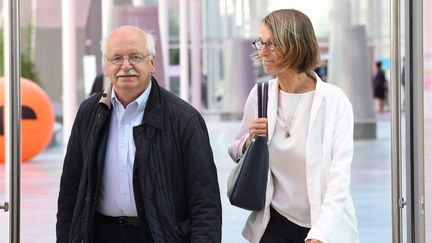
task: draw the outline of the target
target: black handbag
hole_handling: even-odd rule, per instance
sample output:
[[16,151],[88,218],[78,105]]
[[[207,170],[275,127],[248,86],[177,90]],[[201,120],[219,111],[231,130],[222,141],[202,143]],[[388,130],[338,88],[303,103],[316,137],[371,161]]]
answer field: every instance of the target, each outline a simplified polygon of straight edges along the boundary
[[[267,137],[257,136],[250,145],[245,152],[234,169],[231,172],[228,181],[228,188],[227,193],[231,204],[238,207],[248,210],[257,211],[263,208],[265,203],[269,163],[269,155],[267,143]],[[269,83],[257,83],[258,103],[258,117],[267,117],[268,84]]]

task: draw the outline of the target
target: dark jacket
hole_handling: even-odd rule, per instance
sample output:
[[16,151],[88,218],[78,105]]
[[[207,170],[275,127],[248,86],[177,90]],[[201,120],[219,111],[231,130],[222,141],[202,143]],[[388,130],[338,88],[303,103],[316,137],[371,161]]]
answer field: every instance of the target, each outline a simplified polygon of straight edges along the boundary
[[[133,176],[134,195],[144,195],[136,200],[138,215],[143,221],[147,221],[153,239],[155,243],[188,242],[221,242],[221,206],[217,175],[205,122],[199,113],[190,105],[157,85],[156,80],[152,79],[152,87],[143,118],[142,124],[132,129],[136,147]],[[111,113],[111,90],[106,90],[88,98],[81,104],[72,129],[63,166],[58,203],[57,222],[57,242],[92,242],[93,226],[106,151],[108,130]]]

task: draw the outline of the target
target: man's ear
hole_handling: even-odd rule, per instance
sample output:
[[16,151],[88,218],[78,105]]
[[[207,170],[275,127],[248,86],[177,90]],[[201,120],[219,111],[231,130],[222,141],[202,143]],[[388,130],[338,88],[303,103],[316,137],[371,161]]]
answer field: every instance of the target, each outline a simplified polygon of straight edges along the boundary
[[155,61],[154,56],[150,61],[152,66],[151,73],[154,74],[155,72],[155,66],[154,59]]
[[107,71],[107,65],[105,62],[103,65],[103,73],[104,77],[108,78]]

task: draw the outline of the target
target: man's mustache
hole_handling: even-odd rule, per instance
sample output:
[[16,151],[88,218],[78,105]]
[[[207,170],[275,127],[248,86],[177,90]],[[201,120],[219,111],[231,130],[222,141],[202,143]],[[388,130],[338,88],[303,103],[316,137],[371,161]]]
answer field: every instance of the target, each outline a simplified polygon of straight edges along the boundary
[[121,70],[116,74],[116,77],[133,76],[138,76],[138,74],[135,70],[131,69],[127,71]]

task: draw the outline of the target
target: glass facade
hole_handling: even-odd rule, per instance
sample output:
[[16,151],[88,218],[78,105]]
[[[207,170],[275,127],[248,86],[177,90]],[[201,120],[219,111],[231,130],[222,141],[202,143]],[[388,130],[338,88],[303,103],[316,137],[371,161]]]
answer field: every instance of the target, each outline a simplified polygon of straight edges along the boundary
[[[182,88],[182,53],[186,53],[188,62],[186,86],[188,90],[186,100],[192,103],[196,97],[200,97],[199,109],[208,123],[211,142],[215,153],[215,159],[219,175],[224,212],[223,242],[246,242],[240,235],[247,213],[234,208],[227,202],[224,190],[228,173],[233,166],[226,153],[226,148],[237,128],[242,115],[243,104],[251,88],[256,81],[270,79],[261,67],[251,62],[250,55],[253,51],[251,41],[257,38],[261,19],[271,11],[282,8],[296,8],[308,15],[313,23],[322,53],[321,58],[326,61],[346,65],[346,69],[362,67],[367,70],[364,80],[327,81],[342,87],[354,104],[356,120],[360,124],[373,124],[374,135],[366,138],[360,136],[355,141],[354,161],[352,168],[352,192],[357,213],[361,242],[379,243],[392,241],[391,208],[392,203],[391,192],[390,105],[387,100],[385,113],[375,112],[369,77],[374,71],[372,67],[375,61],[382,61],[388,80],[392,82],[390,75],[390,0],[359,1],[355,0],[261,0],[163,0],[167,5],[168,15],[153,21],[168,26],[167,38],[168,48],[159,50],[167,53],[167,66],[162,66],[168,78],[166,86],[174,93],[181,96]],[[24,242],[54,242],[56,200],[63,153],[63,145],[55,144],[33,161],[23,164],[22,238]],[[43,85],[55,105],[62,103],[61,70],[61,24],[48,20],[49,14],[61,12],[59,1],[22,0],[21,14],[26,21],[30,12],[35,10],[38,16],[34,24],[35,66]],[[432,24],[432,0],[423,0],[424,28],[424,79],[423,83],[424,97],[424,170],[425,231],[426,242],[432,242],[432,113]],[[84,90],[85,80],[93,80],[85,76],[89,66],[84,67],[84,56],[94,56],[97,63],[101,57],[99,43],[102,33],[101,20],[104,10],[100,1],[81,0],[77,2],[83,9],[77,18],[77,91],[80,102],[87,97]],[[359,45],[364,56],[361,65],[334,59],[348,56],[347,52],[331,56],[332,32],[341,32],[341,23],[359,27],[365,34],[365,38]],[[111,0],[114,7],[133,8],[156,7],[162,0]],[[8,216],[0,211],[0,242],[7,242]],[[6,170],[0,162],[0,205],[6,196]],[[182,24],[188,25],[186,49],[182,52]],[[187,4],[187,21],[182,23],[180,11],[182,4]],[[103,72],[102,67],[99,63],[92,65],[91,74]],[[118,15],[117,20],[123,24],[129,16]],[[371,110],[369,117],[358,111]],[[346,45],[348,51],[356,42],[352,41]],[[191,89],[199,79],[198,89]],[[198,39],[191,39],[198,32]],[[339,64],[334,70],[341,71]],[[199,70],[198,79],[194,70]],[[360,56],[353,52],[349,56]],[[348,71],[344,74],[354,75]],[[346,7],[337,9],[342,5]]]

